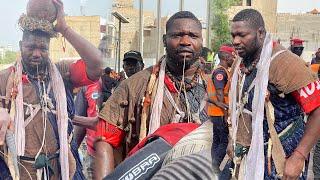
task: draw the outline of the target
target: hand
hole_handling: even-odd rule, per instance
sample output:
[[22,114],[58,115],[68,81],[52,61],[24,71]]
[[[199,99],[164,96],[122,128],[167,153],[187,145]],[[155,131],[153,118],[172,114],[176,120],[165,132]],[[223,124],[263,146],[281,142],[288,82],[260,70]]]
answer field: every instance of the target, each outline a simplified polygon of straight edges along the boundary
[[224,110],[222,111],[227,111],[229,107],[227,104],[217,101],[218,102],[215,102],[216,105],[222,109]]
[[13,124],[9,115],[6,109],[2,108],[0,108],[0,145],[3,145],[4,143],[7,130],[9,129],[13,130]]
[[62,35],[65,32],[68,27],[66,23],[65,19],[64,15],[65,17],[63,2],[60,0],[52,0],[52,1],[56,7],[57,11],[57,24],[55,26],[55,31],[60,32]]
[[89,129],[96,130],[96,127],[99,121],[98,115],[97,117],[95,117],[89,118]]
[[296,152],[295,152],[286,160],[284,170],[284,174],[282,179],[285,180],[294,180],[298,179],[303,170],[305,161],[305,158],[300,154]]

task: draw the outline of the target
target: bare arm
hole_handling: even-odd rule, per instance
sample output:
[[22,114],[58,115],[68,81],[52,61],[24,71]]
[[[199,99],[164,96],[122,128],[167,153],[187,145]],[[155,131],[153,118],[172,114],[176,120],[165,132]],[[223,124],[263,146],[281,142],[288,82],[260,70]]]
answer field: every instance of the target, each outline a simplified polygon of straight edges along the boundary
[[228,106],[224,100],[224,96],[223,89],[218,89],[216,90],[217,94],[217,99],[219,103],[216,105],[218,106],[224,110],[227,110],[225,109],[229,107]]
[[72,123],[75,125],[80,126],[84,128],[88,128],[94,130],[95,130],[96,126],[96,125],[98,122],[98,117],[88,117],[78,116],[76,114],[72,120]]
[[97,141],[94,146],[95,146],[95,160],[94,175],[94,179],[102,179],[106,176],[113,172],[114,168],[114,160],[113,147],[109,144],[107,142],[101,141]]
[[282,179],[296,179],[300,174],[301,173],[304,166],[305,158],[307,158],[309,153],[320,137],[320,107],[319,107],[311,113],[306,124],[305,131],[303,136],[300,142],[294,152],[286,161],[285,165],[284,178]]
[[89,79],[93,80],[97,80],[100,78],[102,71],[102,53],[96,47],[73,30],[67,25],[65,21],[64,14],[63,3],[59,0],[53,0],[53,1],[57,8],[58,13],[57,14],[57,25],[55,26],[55,30],[61,33],[71,44],[76,50],[84,61],[85,61],[87,69],[86,70]]
[[313,147],[316,143],[320,137],[320,107],[317,108],[317,109],[312,112],[308,118],[308,121],[307,121],[304,134],[297,148],[295,149],[297,149],[307,157]]

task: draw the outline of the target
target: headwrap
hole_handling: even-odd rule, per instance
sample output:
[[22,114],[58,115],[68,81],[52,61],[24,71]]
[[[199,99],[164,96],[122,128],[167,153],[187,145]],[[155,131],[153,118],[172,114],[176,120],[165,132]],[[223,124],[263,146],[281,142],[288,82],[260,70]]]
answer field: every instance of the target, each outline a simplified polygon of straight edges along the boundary
[[58,35],[58,34],[54,29],[54,24],[49,21],[45,19],[39,19],[35,17],[31,17],[26,15],[27,14],[22,14],[20,18],[18,23],[22,31],[41,31],[46,33],[49,34],[50,37],[57,37]]
[[290,40],[290,44],[296,46],[303,46],[303,44],[304,40],[298,38],[294,38]]
[[224,45],[222,45],[219,50],[219,52],[227,52],[225,53],[231,54],[235,52],[235,49],[232,47]]

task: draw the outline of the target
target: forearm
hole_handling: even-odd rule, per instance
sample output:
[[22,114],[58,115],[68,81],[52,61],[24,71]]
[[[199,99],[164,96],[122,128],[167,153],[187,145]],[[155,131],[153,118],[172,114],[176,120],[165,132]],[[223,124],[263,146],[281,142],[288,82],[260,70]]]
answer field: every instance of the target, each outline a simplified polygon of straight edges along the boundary
[[306,157],[307,157],[311,150],[314,146],[320,137],[320,108],[317,108],[316,110],[312,112],[307,121],[304,134],[297,148],[296,149]]
[[102,179],[109,174],[113,172],[114,168],[114,158],[113,149],[111,145],[103,141],[99,141],[95,143],[95,162],[94,175],[94,179]]
[[217,98],[218,102],[222,103],[220,104],[225,104],[224,99],[223,93],[222,90],[217,90]]
[[79,54],[82,59],[86,62],[87,68],[87,73],[88,77],[92,80],[97,80],[101,76],[102,70],[102,55],[100,51],[94,45],[84,38],[77,33],[69,27],[66,27],[62,34],[70,43],[76,50]]
[[94,130],[95,130],[95,126],[94,126],[97,122],[97,117],[88,117],[78,116],[76,114],[72,120],[72,123],[75,125],[80,126],[84,128],[88,128]]
[[221,89],[217,90],[217,97],[218,105],[216,106],[218,106],[224,110],[225,111],[228,106],[225,101],[224,98],[223,90],[219,90]]

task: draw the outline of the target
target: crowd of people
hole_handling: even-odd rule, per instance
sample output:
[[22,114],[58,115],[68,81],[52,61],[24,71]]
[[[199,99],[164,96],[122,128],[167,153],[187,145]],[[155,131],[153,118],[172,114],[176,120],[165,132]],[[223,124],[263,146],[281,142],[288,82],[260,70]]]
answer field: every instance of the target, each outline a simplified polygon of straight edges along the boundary
[[[51,0],[56,10],[56,25],[49,19],[43,19],[43,13],[35,13],[31,9],[18,20],[23,34],[20,44],[21,56],[14,65],[0,72],[0,172],[0,179],[167,179],[282,179],[286,180],[307,178],[309,155],[314,146],[313,170],[315,177],[320,177],[320,97],[319,79],[320,65],[320,49],[316,52],[310,66],[300,57],[303,51],[303,40],[292,37],[290,48],[285,48],[278,42],[273,41],[272,37],[266,30],[262,15],[255,9],[245,9],[236,14],[231,21],[231,30],[232,42],[227,42],[220,47],[217,54],[220,61],[212,71],[208,66],[213,58],[210,49],[203,47],[202,26],[198,18],[189,11],[180,11],[171,16],[166,24],[166,34],[162,35],[165,53],[153,66],[145,68],[143,59],[140,52],[131,50],[125,53],[123,59],[123,72],[117,73],[109,67],[104,68],[100,51],[68,26],[64,17],[63,3],[59,0]],[[82,58],[76,61],[60,61],[54,64],[49,57],[50,39],[60,33],[77,51]]]

